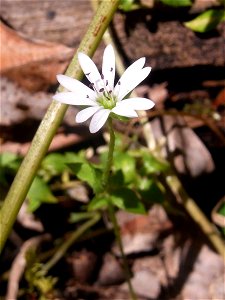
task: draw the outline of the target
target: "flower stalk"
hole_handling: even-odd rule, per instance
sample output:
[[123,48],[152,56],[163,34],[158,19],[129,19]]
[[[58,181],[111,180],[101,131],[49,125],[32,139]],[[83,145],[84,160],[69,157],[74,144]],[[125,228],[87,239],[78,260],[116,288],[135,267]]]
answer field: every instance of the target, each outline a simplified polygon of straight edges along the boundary
[[102,182],[103,189],[107,187],[109,179],[110,172],[112,165],[113,159],[113,155],[115,144],[115,136],[112,123],[112,118],[109,118],[108,121],[108,125],[110,137],[109,146],[108,155],[106,165],[103,173]]
[[[68,107],[69,106],[55,101],[53,101],[49,107],[36,133],[29,150],[20,167],[3,204],[0,214],[0,252],[1,252],[10,233],[19,211],[41,162],[48,149],[51,142],[63,118]],[[98,8],[80,45],[77,52],[82,52],[90,56],[93,55],[101,40],[103,35],[117,8],[120,0],[112,0],[110,1],[102,1]],[[83,75],[78,63],[77,54],[75,54],[65,74],[74,78],[81,79]],[[63,88],[59,87],[58,91],[62,92]]]
[[[123,246],[121,238],[119,226],[115,215],[115,210],[113,205],[109,200],[108,207],[109,216],[113,225],[113,227],[117,243],[119,247],[123,262],[123,267],[130,294],[132,300],[137,300],[137,298],[133,289],[130,278],[131,276],[126,256],[123,249]],[[109,178],[110,172],[113,162],[113,154],[115,146],[115,135],[112,122],[112,118],[108,118],[108,127],[110,136],[109,145],[108,155],[107,160],[103,174],[102,181],[103,189],[106,190],[109,183]]]

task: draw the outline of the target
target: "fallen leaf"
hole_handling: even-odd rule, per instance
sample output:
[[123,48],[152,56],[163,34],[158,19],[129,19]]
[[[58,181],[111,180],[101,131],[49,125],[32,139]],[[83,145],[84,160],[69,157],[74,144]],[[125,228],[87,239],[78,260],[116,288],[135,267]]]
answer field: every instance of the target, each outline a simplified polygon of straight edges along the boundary
[[5,46],[1,48],[1,59],[0,72],[7,77],[14,80],[22,86],[31,91],[36,91],[45,89],[50,85],[56,83],[56,74],[63,73],[69,61],[72,57],[74,50],[63,45],[34,39],[32,40],[25,37],[24,35],[13,30],[2,23],[0,23],[0,28],[1,44]]

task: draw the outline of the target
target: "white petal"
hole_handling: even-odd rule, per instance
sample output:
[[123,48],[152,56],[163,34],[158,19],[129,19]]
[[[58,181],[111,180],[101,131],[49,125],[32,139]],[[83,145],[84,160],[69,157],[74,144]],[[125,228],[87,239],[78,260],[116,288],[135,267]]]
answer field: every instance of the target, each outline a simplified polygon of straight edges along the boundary
[[96,106],[99,104],[94,101],[88,98],[83,98],[83,95],[79,95],[78,93],[70,92],[61,92],[63,93],[58,93],[53,96],[53,99],[65,104],[72,105],[79,105],[92,106]]
[[152,100],[146,98],[142,98],[136,97],[138,98],[132,98],[123,100],[119,102],[118,102],[117,106],[120,107],[128,107],[133,109],[134,110],[147,110],[153,108],[155,104]]
[[121,100],[129,93],[140,83],[148,76],[151,70],[151,68],[150,67],[146,67],[137,72],[129,73],[126,77],[126,82],[125,80],[121,81],[120,89],[118,90],[118,94],[112,93],[117,96],[118,100]]
[[101,76],[95,64],[86,54],[82,53],[78,53],[78,59],[81,67],[85,75],[90,82],[96,84],[96,82],[100,82],[102,81]]
[[103,109],[94,114],[94,115],[91,120],[89,128],[91,133],[95,133],[100,130],[105,123],[111,111],[108,109]]
[[90,99],[95,99],[96,95],[96,93],[92,90],[79,81],[70,77],[63,75],[60,74],[56,76],[59,83],[64,87],[69,90],[69,91],[78,93],[78,92],[86,96],[88,95]]
[[104,76],[104,80],[107,90],[113,90],[114,86],[115,72],[115,54],[112,45],[108,45],[104,50],[102,68],[102,73]]
[[113,112],[118,115],[127,117],[131,118],[134,117],[138,117],[137,113],[131,108],[127,107],[128,106],[123,106],[119,105],[120,103],[119,101],[118,104],[112,109],[112,113]]
[[130,77],[131,77],[130,74],[132,74],[132,76],[137,72],[139,72],[143,67],[145,63],[145,57],[142,57],[129,66],[125,71],[117,83],[114,90],[115,94],[117,94],[119,89],[122,83],[123,82],[127,82]]
[[94,106],[96,107],[89,107],[84,109],[77,113],[76,118],[76,122],[79,123],[85,122],[87,120],[92,116],[99,110],[103,108],[99,106]]

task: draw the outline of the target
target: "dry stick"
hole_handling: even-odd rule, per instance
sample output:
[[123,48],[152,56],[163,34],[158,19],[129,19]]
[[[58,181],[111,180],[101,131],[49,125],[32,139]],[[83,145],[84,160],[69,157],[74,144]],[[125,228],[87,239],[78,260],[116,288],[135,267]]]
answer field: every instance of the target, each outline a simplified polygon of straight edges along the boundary
[[[170,174],[166,176],[166,180],[170,188],[176,197],[179,196],[182,204],[186,210],[192,218],[199,226],[204,233],[208,238],[218,253],[222,256],[225,262],[225,245],[223,240],[218,232],[214,226],[207,218],[197,205],[193,199],[188,196],[179,179],[174,173],[170,173]],[[150,151],[154,150],[156,145],[156,141],[152,130],[150,122],[148,120],[148,115],[146,111],[139,112],[140,120],[141,124],[143,124],[143,133],[148,147]],[[106,44],[112,44],[114,48],[116,55],[116,61],[117,69],[120,76],[125,70],[124,65],[118,51],[116,51],[116,46],[112,38],[109,30],[107,30],[104,35],[103,38]],[[136,97],[135,92],[132,92],[132,97]]]
[[[68,107],[69,106],[53,100],[36,133],[29,150],[20,167],[5,200],[0,213],[0,253],[3,248],[13,225],[15,221],[20,208],[24,200],[40,164],[61,122]],[[119,0],[113,0],[109,1],[102,1],[98,8],[94,17],[77,51],[85,53],[90,56],[92,56],[99,44],[104,33],[118,6]],[[78,63],[77,54],[75,54],[65,74],[76,79],[81,79],[83,75]],[[57,90],[62,92],[62,87]]]

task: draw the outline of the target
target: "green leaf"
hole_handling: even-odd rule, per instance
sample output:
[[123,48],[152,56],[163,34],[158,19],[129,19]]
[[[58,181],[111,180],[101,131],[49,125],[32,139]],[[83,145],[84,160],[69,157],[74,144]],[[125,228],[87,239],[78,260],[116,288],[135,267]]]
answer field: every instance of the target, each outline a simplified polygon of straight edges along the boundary
[[19,167],[21,163],[21,158],[17,155],[13,153],[7,152],[0,154],[0,183],[1,183],[5,186],[9,185],[8,184],[7,179],[7,175],[11,175],[11,177],[14,176]]
[[0,166],[1,168],[5,168],[10,169],[16,172],[18,169],[21,163],[21,158],[17,155],[13,153],[7,152],[0,154]]
[[50,189],[43,179],[37,176],[34,180],[32,184],[28,193],[27,198],[29,199],[29,203],[28,207],[29,211],[33,212],[34,211],[43,203],[55,203],[57,202],[57,198],[53,195]]
[[159,0],[163,3],[169,6],[177,7],[184,6],[190,6],[192,5],[192,1],[190,0]]
[[135,159],[132,157],[127,153],[123,153],[119,152],[121,153],[115,153],[114,160],[114,166],[116,170],[122,170],[123,175],[124,177],[125,183],[129,183],[129,182],[133,181],[136,175],[136,166]]
[[135,192],[134,192],[130,189],[126,188],[122,188],[115,191],[110,195],[110,199],[113,204],[119,208],[126,211],[139,214],[145,214],[146,212],[144,205],[142,204],[140,200],[137,196]]
[[57,153],[53,153],[48,155],[43,159],[41,167],[49,172],[53,176],[61,174],[67,167],[65,163],[66,161],[66,159],[64,155]]
[[141,177],[143,178],[139,178],[138,183],[138,191],[141,196],[143,200],[149,203],[162,203],[164,200],[164,195],[157,183],[154,179],[145,178]]
[[117,188],[124,186],[125,182],[124,180],[124,176],[122,170],[119,170],[117,171],[113,174],[110,176],[110,188],[114,189]]
[[163,172],[167,171],[169,169],[169,165],[165,162],[162,162],[157,159],[149,153],[143,153],[143,169],[146,174],[152,174],[156,173]]
[[102,171],[97,168],[93,167],[90,163],[69,163],[68,165],[70,168],[79,179],[88,183],[95,193],[97,192],[101,189],[101,185]]
[[213,29],[220,23],[225,20],[225,10],[221,9],[212,9],[204,12],[198,16],[194,19],[188,22],[185,22],[184,25],[188,28],[196,32],[204,33]]
[[1,154],[0,155],[0,163],[1,167],[7,166],[11,164],[13,162],[18,159],[18,156],[16,154],[8,152],[6,152]]
[[86,158],[84,157],[83,152],[75,153],[71,152],[67,152],[66,154],[65,152],[65,159],[67,163],[82,163],[87,162]]
[[109,196],[107,195],[98,195],[96,196],[92,199],[88,205],[88,210],[90,211],[94,210],[103,209],[107,208],[109,200]]
[[135,0],[120,0],[119,7],[121,10],[128,11],[132,10],[132,6]]

